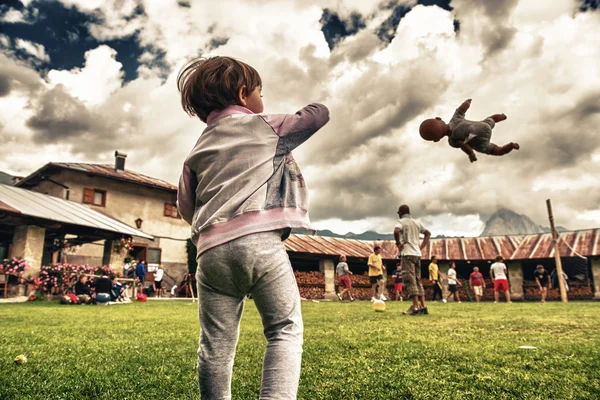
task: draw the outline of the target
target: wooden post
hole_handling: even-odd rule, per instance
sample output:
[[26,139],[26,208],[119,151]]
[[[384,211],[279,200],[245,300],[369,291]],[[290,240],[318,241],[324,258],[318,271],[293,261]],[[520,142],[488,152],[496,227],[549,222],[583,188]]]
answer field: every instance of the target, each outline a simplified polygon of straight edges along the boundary
[[193,275],[189,274],[188,281],[188,287],[189,287],[192,299],[192,303],[194,303],[196,299],[195,298],[193,289],[194,289],[192,285],[192,276]]
[[551,200],[547,199],[546,201],[549,218],[552,237],[553,241],[554,249],[555,260],[560,293],[562,302],[568,302],[565,284],[563,276],[562,262],[561,262],[559,249],[558,244],[558,233],[555,228],[554,220],[552,210]]

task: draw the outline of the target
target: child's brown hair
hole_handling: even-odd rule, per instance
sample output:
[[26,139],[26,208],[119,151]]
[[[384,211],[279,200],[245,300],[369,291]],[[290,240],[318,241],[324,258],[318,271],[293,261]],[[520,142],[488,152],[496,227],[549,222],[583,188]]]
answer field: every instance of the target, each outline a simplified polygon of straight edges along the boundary
[[194,59],[184,66],[177,77],[177,85],[181,95],[182,106],[185,112],[192,116],[198,116],[203,122],[207,122],[208,115],[215,110],[221,110],[228,106],[238,104],[238,91],[245,85],[244,95],[248,95],[257,87],[262,86],[262,82],[259,74],[254,68],[245,63],[230,57],[214,56],[216,57]]

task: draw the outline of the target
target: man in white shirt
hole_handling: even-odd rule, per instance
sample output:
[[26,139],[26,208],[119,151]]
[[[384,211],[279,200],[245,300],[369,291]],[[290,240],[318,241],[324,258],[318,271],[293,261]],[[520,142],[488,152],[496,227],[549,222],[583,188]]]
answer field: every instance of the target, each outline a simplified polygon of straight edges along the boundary
[[503,257],[499,255],[495,258],[496,262],[490,267],[490,273],[494,287],[494,291],[495,303],[498,303],[499,299],[499,290],[503,290],[505,295],[506,301],[507,303],[511,303],[508,281],[507,276],[507,270],[506,265],[502,262],[504,261]]
[[[394,235],[396,244],[401,257],[403,276],[403,282],[406,288],[408,295],[412,300],[412,304],[410,308],[402,313],[406,315],[429,314],[426,305],[425,307],[424,292],[421,280],[421,250],[427,246],[431,233],[411,217],[410,210],[408,205],[403,205],[399,207],[398,212],[400,219],[394,230]],[[420,245],[420,234],[424,235],[423,241]]]
[[446,300],[452,296],[454,296],[454,301],[461,303],[460,297],[457,286],[462,286],[459,280],[458,282],[455,262],[450,262],[450,268],[447,275],[448,281],[448,290],[449,292],[446,298]]
[[159,265],[157,270],[154,275],[154,282],[156,297],[161,297],[163,289],[162,288],[162,282],[164,274],[164,271],[162,265]]

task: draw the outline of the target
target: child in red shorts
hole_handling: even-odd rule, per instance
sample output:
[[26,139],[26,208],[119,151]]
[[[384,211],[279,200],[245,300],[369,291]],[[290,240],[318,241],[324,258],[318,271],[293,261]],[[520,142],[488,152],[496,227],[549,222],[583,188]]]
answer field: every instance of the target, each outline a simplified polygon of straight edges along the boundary
[[403,286],[402,269],[401,262],[397,263],[397,268],[393,272],[392,276],[394,277],[394,282],[395,300],[398,301],[398,300],[403,301],[402,295],[401,297]]
[[340,286],[343,288],[341,291],[342,292],[338,291],[337,295],[340,301],[344,301],[343,300],[344,295],[347,291],[351,302],[354,301],[351,291],[352,285],[349,275],[352,275],[352,273],[349,269],[348,265],[346,262],[346,258],[345,254],[340,256],[340,261],[336,267],[336,272],[339,277]]

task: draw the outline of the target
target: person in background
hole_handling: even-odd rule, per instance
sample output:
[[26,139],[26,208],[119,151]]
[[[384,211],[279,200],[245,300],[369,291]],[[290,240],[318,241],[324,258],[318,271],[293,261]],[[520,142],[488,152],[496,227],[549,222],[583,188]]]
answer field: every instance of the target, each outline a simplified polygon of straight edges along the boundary
[[398,262],[395,269],[392,274],[394,278],[394,283],[395,299],[397,302],[399,298],[402,302],[403,301],[402,294],[403,287],[402,266],[401,262]]
[[143,292],[145,279],[146,275],[146,270],[145,265],[143,260],[139,260],[138,264],[136,266],[136,277],[139,279],[141,287],[142,292]]
[[111,301],[116,302],[123,302],[125,299],[124,294],[125,290],[125,286],[119,283],[117,279],[116,275],[112,275],[111,278]]
[[345,254],[340,256],[340,261],[336,267],[336,272],[339,278],[340,286],[343,288],[341,292],[338,291],[337,295],[340,301],[344,301],[343,300],[344,295],[347,291],[351,302],[354,301],[351,290],[352,288],[352,284],[349,275],[352,275],[352,273],[349,269],[348,265],[346,262],[346,258]]
[[507,277],[507,270],[506,265],[502,262],[504,261],[503,257],[499,255],[495,258],[495,263],[491,265],[490,269],[490,273],[494,287],[494,293],[495,303],[499,303],[499,291],[503,289],[505,296],[507,303],[511,303],[508,280]]
[[78,280],[78,281],[75,285],[75,294],[78,298],[79,302],[82,304],[86,304],[90,302],[91,298],[91,289],[88,283],[88,277],[84,275],[81,275]]
[[123,275],[125,278],[128,274],[130,269],[131,269],[133,262],[131,258],[127,257],[124,261],[123,271]]
[[441,283],[439,277],[439,267],[437,263],[437,256],[432,256],[430,265],[429,266],[429,280],[433,282],[433,294],[432,301],[436,301],[437,297],[441,300],[443,300],[442,288]]
[[534,276],[540,290],[541,296],[541,303],[545,303],[547,297],[548,289],[552,287],[550,275],[544,268],[543,265],[537,265],[536,270],[534,273]]
[[[374,248],[374,252],[369,256],[368,261],[368,272],[369,278],[372,288],[372,295],[371,300],[372,302],[378,299],[383,301],[387,300],[383,294],[383,287],[382,289],[384,267],[383,266],[383,262],[381,254],[381,247],[377,245]],[[379,288],[379,295],[377,295],[377,288]]]
[[158,297],[162,297],[162,293],[163,289],[162,286],[162,282],[164,274],[164,270],[162,265],[159,265],[157,271],[155,272],[154,279],[154,287],[156,295],[154,296]]
[[463,286],[460,282],[457,277],[456,267],[455,262],[450,262],[450,268],[447,275],[448,281],[448,288],[449,292],[446,298],[447,301],[452,295],[454,297],[454,301],[461,303],[460,296],[458,292],[458,286]]
[[473,288],[474,294],[475,294],[476,302],[479,303],[483,294],[483,290],[486,286],[484,281],[483,276],[479,271],[479,268],[475,265],[469,279],[471,288]]
[[[411,307],[402,313],[405,315],[411,315],[428,314],[428,310],[425,303],[424,289],[421,280],[421,267],[420,262],[422,254],[422,250],[428,245],[431,234],[423,225],[413,219],[411,215],[409,206],[404,204],[400,206],[397,212],[400,219],[395,227],[393,232],[397,249],[401,256],[403,275],[403,282],[406,286],[408,295],[412,302]],[[425,235],[423,240],[420,244],[420,234]]]
[[96,303],[102,305],[107,305],[111,298],[112,287],[112,283],[108,276],[104,275],[99,278],[96,278],[93,283],[94,283],[95,294]]

